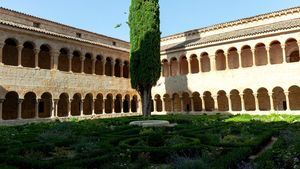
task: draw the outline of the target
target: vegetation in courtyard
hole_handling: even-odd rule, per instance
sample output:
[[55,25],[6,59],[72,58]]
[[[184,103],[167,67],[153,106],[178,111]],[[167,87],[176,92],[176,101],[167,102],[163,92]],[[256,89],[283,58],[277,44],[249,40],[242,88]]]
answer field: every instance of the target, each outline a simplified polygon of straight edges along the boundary
[[130,13],[129,17],[130,35],[130,66],[131,80],[132,88],[136,89],[141,96],[142,104],[142,111],[145,116],[149,116],[151,113],[151,92],[152,86],[156,85],[156,83],[160,76],[160,31],[159,6],[158,0],[131,0]]
[[[300,117],[275,115],[269,116],[250,116],[246,115],[236,116],[226,116],[222,115],[210,116],[199,116],[176,115],[170,116],[151,117],[151,119],[159,119],[168,120],[172,123],[179,123],[175,128],[145,128],[129,126],[128,123],[133,120],[140,120],[142,117],[130,117],[114,119],[91,120],[66,122],[57,122],[41,124],[32,124],[10,127],[0,127],[0,168],[11,169],[90,169],[103,168],[107,169],[116,168],[165,168],[169,169],[200,168],[265,168],[275,169],[290,168],[300,168]],[[251,161],[249,157],[258,153],[267,145],[272,137],[278,138],[271,149],[265,151]]]

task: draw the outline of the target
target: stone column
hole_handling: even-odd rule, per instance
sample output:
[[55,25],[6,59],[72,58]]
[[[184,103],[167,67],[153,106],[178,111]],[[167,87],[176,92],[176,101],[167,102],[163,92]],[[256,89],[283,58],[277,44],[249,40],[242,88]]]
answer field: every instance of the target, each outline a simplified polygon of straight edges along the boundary
[[115,64],[114,60],[111,61],[112,69],[112,77],[115,77]]
[[174,98],[172,98],[171,101],[171,112],[174,112],[175,110]]
[[57,70],[58,68],[58,63],[60,52],[56,51],[52,51],[54,52],[51,52],[51,67],[53,70]]
[[157,106],[155,98],[153,101],[153,108],[154,108],[153,112],[157,112]]
[[184,112],[185,111],[184,108],[184,101],[183,97],[180,97],[180,101],[181,111]]
[[34,116],[35,119],[39,118],[39,103],[41,100],[40,99],[36,99],[35,108],[35,118]]
[[166,112],[165,107],[165,103],[163,98],[162,100],[162,112]]
[[123,115],[124,111],[123,104],[125,100],[125,99],[122,98],[120,102],[121,102],[121,112]]
[[239,56],[239,68],[242,68],[243,67],[242,60],[242,50],[238,50],[237,52]]
[[267,60],[267,65],[270,65],[271,64],[271,60],[270,53],[271,47],[269,46],[264,47],[266,48],[267,54],[267,58],[268,62]]
[[18,45],[20,46],[17,46],[18,54],[18,66],[21,67],[22,67],[22,62],[21,64],[22,59],[21,58],[23,46],[22,45]]
[[84,65],[85,57],[83,56],[79,59],[81,59],[81,73],[84,74]]
[[172,70],[171,63],[168,63],[169,73],[169,77],[173,76],[172,75]]
[[103,102],[102,100],[101,105],[103,114],[106,114],[105,109],[105,105],[106,99],[103,98]]
[[218,105],[217,96],[213,96],[214,104],[214,109],[215,111],[219,111]]
[[196,111],[194,109],[194,104],[193,97],[190,98],[191,106],[191,112],[192,112]]
[[23,118],[21,116],[22,112],[22,102],[25,100],[23,99],[19,99],[18,102],[18,112],[17,119],[19,120]]
[[70,54],[68,54],[69,64],[69,72],[72,73],[72,62],[73,56]]
[[192,69],[191,62],[191,58],[186,60],[188,61],[188,74],[192,74]]
[[123,75],[123,68],[124,64],[121,60],[120,65],[120,76],[122,79]]
[[84,101],[82,100],[80,100],[80,117],[84,116],[83,107],[83,105]]
[[2,117],[3,111],[3,102],[6,100],[4,99],[0,99],[0,120],[3,120],[3,115]]
[[198,58],[197,56],[198,61],[199,73],[202,72],[202,67],[201,60],[201,56]]
[[52,107],[53,105],[52,109],[51,118],[53,118],[57,117],[57,107],[59,99],[53,99],[52,102]]
[[0,43],[0,65],[3,65],[3,50],[4,44],[2,43]]
[[232,104],[230,96],[230,95],[231,94],[227,95],[228,100],[228,104],[229,112],[232,112]]
[[289,92],[283,92],[285,93],[286,101],[287,110],[285,111],[291,111],[290,106],[289,96]]
[[245,110],[245,105],[244,101],[243,94],[240,94],[241,102],[241,111],[244,112]]
[[95,75],[95,66],[97,59],[95,57],[92,61],[92,74]]
[[226,67],[225,65],[225,70],[229,70],[229,64],[228,57],[230,53],[225,53],[224,51],[225,59],[225,63]]
[[201,101],[202,105],[202,112],[205,112],[206,111],[205,106],[205,100],[203,95],[201,98],[202,103]]
[[270,100],[270,111],[275,111],[274,106],[274,104],[272,94],[274,94],[270,92],[269,94]]
[[39,67],[38,62],[39,64],[39,51],[41,51],[37,48],[38,49],[34,49],[35,61],[35,68],[38,69]]
[[68,114],[68,117],[71,117],[71,107],[72,99],[69,99],[68,104],[67,110]]
[[252,53],[253,67],[257,66],[256,65],[256,59],[255,58],[256,54],[255,50],[256,52],[255,48],[256,47],[252,48],[251,49]]
[[103,76],[106,76],[105,66],[106,62],[106,58],[103,58],[102,65],[103,71],[102,69],[103,73]]
[[92,114],[93,116],[96,115],[95,112],[95,107],[94,109],[95,105],[94,107],[96,99],[93,99],[91,106]]
[[285,44],[280,46],[282,47],[282,51],[283,55],[282,54],[283,59],[283,63],[287,63],[286,52],[286,48]]
[[255,92],[253,95],[254,95],[255,103],[255,109],[256,111],[260,111],[259,108],[258,96]]
[[140,98],[138,101],[138,111],[136,112],[140,112],[138,113],[143,114],[142,109],[142,102]]
[[211,71],[216,71],[217,70],[216,67],[216,56],[214,55],[210,55],[212,56],[209,56],[211,64]]

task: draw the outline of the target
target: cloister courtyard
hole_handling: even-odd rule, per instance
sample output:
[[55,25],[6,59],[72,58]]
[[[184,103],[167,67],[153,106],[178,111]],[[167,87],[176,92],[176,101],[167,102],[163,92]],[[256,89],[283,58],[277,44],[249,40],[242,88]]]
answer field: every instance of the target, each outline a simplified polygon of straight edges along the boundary
[[131,121],[144,119],[140,117],[128,117],[109,119],[86,120],[80,121],[72,119],[68,122],[58,122],[31,124],[20,126],[0,127],[0,168],[7,169],[62,169],[131,168],[159,168],[172,169],[193,168],[202,169],[213,168],[217,169],[224,168],[253,168],[276,169],[288,168],[292,169],[300,167],[300,116],[278,115],[273,114],[268,116],[261,116],[239,115],[235,116],[225,115],[216,115],[212,116],[202,115],[180,115],[154,116],[150,119],[167,120],[178,125],[171,127],[154,127],[146,128],[128,125]]

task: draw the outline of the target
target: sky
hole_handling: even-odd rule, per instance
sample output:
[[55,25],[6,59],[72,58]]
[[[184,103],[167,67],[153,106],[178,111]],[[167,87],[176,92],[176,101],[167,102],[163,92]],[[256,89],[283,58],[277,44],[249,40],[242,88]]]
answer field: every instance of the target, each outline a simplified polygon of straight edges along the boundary
[[[46,19],[89,31],[124,40],[129,42],[129,29],[126,23],[128,16],[128,11],[130,3],[130,0],[0,0],[0,6]],[[161,31],[163,37],[169,35],[190,30],[208,26],[220,23],[257,15],[265,13],[297,6],[300,6],[300,0],[160,0],[161,22]],[[121,27],[115,29],[115,26],[122,23]]]

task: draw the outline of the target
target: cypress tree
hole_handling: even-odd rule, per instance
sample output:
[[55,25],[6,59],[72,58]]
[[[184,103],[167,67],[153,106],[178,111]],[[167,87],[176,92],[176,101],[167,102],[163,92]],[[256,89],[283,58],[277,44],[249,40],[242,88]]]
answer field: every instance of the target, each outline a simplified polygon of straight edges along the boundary
[[155,86],[160,76],[161,67],[160,64],[160,37],[159,0],[131,0],[129,19],[130,35],[130,43],[131,47],[130,52],[130,64],[131,82],[132,88],[136,89],[141,97],[142,103],[142,111],[144,116],[151,116],[151,90],[153,86]]

